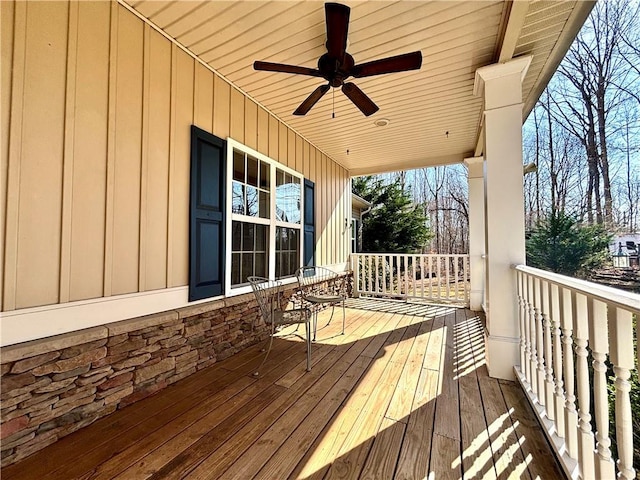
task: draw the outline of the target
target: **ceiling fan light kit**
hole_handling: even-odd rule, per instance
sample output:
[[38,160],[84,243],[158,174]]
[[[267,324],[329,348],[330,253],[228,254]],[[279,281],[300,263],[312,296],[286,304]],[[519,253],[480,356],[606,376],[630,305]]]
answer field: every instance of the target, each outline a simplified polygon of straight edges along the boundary
[[352,56],[346,52],[350,10],[348,6],[336,3],[325,3],[325,15],[327,38],[326,47],[328,51],[319,58],[317,69],[306,67],[259,61],[254,62],[254,70],[304,75],[322,78],[328,82],[316,88],[299,106],[292,114],[304,116],[327,92],[331,87],[336,88],[340,87],[343,92],[365,116],[369,116],[378,111],[379,107],[356,85],[352,82],[345,82],[349,77],[360,78],[378,75],[420,69],[422,62],[422,55],[420,51],[389,57],[360,64],[356,64]]

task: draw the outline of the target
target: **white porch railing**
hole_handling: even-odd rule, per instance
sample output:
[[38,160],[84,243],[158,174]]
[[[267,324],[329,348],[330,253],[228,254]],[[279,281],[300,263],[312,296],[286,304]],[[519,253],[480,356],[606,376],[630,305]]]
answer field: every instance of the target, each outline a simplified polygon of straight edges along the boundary
[[[633,439],[629,381],[634,365],[634,359],[640,352],[634,344],[633,319],[640,311],[640,296],[622,291],[524,266],[517,266],[520,333],[520,367],[515,367],[516,374],[542,422],[570,478],[597,479],[636,478],[633,463]],[[611,409],[615,414],[617,458],[613,459],[609,415]],[[609,405],[608,389],[615,391],[615,405]]]
[[397,254],[351,254],[351,266],[354,276],[354,290],[356,295],[363,295],[382,296],[394,298],[418,298],[437,301],[449,301],[469,304],[469,255]]

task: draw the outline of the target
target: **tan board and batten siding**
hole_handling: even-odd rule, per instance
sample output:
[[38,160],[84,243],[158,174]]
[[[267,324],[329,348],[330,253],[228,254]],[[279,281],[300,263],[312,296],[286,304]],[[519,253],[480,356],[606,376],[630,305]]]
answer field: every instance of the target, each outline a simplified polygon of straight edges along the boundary
[[317,263],[338,264],[347,261],[349,237],[344,234],[349,208],[349,172],[131,12],[115,2],[0,2],[2,21],[1,150],[2,222],[2,312],[188,285],[188,249],[190,124],[196,125],[222,138],[230,137],[304,174],[316,183]]

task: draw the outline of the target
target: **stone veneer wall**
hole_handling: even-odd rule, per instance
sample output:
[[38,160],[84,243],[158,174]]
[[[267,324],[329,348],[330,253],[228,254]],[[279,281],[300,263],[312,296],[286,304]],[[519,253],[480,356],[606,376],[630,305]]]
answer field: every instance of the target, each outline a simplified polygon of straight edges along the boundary
[[[3,348],[1,352],[0,434],[2,466],[16,462],[106,415],[142,399],[265,338],[268,328],[259,322],[252,332],[252,322],[258,317],[258,306],[252,293],[115,323]],[[285,296],[293,294],[293,287],[286,291]]]

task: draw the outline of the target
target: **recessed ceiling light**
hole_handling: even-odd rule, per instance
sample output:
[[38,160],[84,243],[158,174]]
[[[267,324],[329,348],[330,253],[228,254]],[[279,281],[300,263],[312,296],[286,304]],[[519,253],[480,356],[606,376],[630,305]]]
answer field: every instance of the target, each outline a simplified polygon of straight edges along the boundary
[[374,121],[374,125],[380,127],[387,126],[390,122],[390,120],[385,118],[381,118]]

